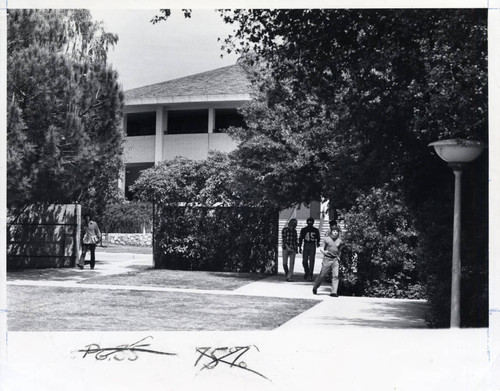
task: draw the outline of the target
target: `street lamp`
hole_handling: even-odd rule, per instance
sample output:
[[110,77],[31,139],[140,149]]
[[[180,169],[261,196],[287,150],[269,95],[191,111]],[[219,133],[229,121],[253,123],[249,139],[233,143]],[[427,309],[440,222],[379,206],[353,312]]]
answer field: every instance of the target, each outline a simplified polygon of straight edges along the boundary
[[460,246],[461,214],[461,177],[464,164],[471,162],[477,158],[485,148],[485,144],[479,141],[459,139],[450,139],[433,142],[428,145],[434,148],[439,157],[448,163],[449,167],[453,170],[455,177],[454,212],[453,244],[452,261],[451,309],[450,323],[450,327],[460,327],[460,281],[461,269]]

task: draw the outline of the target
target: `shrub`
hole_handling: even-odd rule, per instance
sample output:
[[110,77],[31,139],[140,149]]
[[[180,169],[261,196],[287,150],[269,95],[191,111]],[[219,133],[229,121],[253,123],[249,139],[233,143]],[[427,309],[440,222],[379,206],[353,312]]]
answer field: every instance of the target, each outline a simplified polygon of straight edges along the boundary
[[[355,206],[348,211],[344,213],[346,231],[344,235],[344,243],[357,254],[356,265],[357,275],[355,279],[351,276],[352,272],[347,272],[347,277],[349,287],[355,294],[378,297],[405,298],[423,298],[423,291],[419,278],[418,267],[417,234],[410,214],[399,192],[392,190],[387,185],[381,188],[374,188],[368,194],[357,197]],[[353,263],[348,258],[348,266]]]
[[155,267],[177,269],[272,273],[277,273],[278,213],[275,208],[252,204],[239,192],[234,184],[234,167],[225,154],[212,152],[206,160],[198,161],[181,158],[165,161],[148,170],[143,171],[134,186],[137,198],[155,203],[153,245]]
[[166,207],[158,206],[155,211],[154,244],[153,252],[156,268],[163,268],[189,270],[248,272],[276,274],[277,270],[278,212],[264,209],[244,207],[221,207],[217,208],[199,207]]

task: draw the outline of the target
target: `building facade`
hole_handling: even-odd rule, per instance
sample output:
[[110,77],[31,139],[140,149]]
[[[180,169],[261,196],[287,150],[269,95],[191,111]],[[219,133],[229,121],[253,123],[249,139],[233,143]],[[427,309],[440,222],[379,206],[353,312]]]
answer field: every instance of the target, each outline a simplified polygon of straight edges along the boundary
[[[149,168],[162,161],[180,156],[195,160],[206,159],[210,150],[229,152],[237,147],[237,143],[224,132],[230,126],[244,126],[244,122],[237,109],[250,100],[250,83],[244,71],[239,65],[233,65],[173,80],[125,91],[124,126],[126,137],[124,154],[125,170],[119,184],[128,199],[132,197],[130,187],[137,179],[142,170]],[[282,211],[282,218],[296,217],[300,218],[319,217],[319,203],[313,203],[310,208]]]

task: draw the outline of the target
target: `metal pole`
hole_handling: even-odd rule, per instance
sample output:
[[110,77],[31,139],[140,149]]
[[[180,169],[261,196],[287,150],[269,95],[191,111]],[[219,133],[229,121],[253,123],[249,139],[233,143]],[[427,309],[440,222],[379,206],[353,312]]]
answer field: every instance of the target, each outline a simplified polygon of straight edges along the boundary
[[462,167],[459,165],[452,166],[455,177],[454,211],[453,247],[452,260],[452,273],[451,296],[451,303],[450,326],[452,328],[460,328],[460,287],[461,269],[460,246],[461,218],[461,185]]

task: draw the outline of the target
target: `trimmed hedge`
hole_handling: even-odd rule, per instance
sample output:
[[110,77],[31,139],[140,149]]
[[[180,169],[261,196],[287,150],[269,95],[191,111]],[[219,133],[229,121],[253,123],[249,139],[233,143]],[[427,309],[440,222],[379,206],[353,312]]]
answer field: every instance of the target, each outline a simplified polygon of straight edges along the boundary
[[154,216],[153,251],[155,268],[232,272],[245,272],[273,274],[277,274],[278,248],[278,211],[260,208],[242,207],[173,207],[156,205]]

